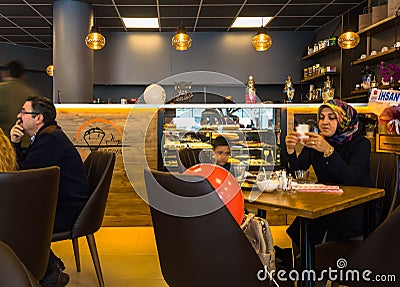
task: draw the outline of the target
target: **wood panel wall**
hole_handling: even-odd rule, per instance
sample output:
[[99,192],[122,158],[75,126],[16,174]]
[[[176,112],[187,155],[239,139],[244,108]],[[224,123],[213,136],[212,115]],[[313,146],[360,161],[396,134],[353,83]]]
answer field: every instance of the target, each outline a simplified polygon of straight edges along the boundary
[[[116,108],[111,105],[94,105],[88,108],[70,107],[64,107],[60,104],[57,108],[57,120],[59,124],[77,148],[84,160],[91,151],[95,149],[113,151],[117,154],[115,167],[103,222],[103,226],[144,226],[152,224],[148,204],[142,199],[145,195],[143,172],[144,166],[157,169],[157,109],[142,108],[144,109]],[[139,161],[140,157],[146,160]]]

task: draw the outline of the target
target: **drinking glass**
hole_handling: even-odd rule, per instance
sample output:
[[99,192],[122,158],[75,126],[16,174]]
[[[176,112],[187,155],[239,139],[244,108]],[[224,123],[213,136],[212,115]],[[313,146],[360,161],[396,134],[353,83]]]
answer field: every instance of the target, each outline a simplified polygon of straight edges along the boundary
[[300,183],[304,183],[308,182],[308,178],[309,172],[308,170],[297,170],[293,173],[295,173],[295,177],[297,182]]
[[233,165],[233,174],[236,179],[237,180],[239,184],[243,183],[246,177],[245,175],[246,171],[246,166],[244,165]]

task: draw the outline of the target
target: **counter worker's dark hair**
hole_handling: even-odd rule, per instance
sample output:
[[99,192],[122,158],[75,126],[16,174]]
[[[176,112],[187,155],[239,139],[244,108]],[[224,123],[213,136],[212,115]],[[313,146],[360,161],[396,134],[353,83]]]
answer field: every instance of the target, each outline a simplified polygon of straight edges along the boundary
[[219,146],[228,146],[229,148],[229,144],[228,141],[224,138],[226,137],[221,136],[217,136],[213,142],[212,144],[213,148],[214,149]]
[[40,96],[30,96],[24,101],[30,101],[32,104],[32,111],[35,112],[39,113],[43,115],[44,121],[43,121],[45,125],[50,124],[55,121],[56,115],[56,111],[55,107],[53,103],[49,98]]

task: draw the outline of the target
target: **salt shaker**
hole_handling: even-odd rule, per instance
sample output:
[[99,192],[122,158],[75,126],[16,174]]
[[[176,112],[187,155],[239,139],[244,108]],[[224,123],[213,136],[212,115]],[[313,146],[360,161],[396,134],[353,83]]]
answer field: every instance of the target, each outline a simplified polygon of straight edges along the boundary
[[286,191],[288,186],[288,183],[286,174],[286,170],[282,170],[282,189]]

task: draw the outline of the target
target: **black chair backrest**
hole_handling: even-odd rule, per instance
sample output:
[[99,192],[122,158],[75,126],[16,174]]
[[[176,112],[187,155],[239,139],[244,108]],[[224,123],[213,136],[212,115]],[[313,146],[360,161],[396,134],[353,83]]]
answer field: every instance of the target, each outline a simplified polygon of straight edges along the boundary
[[190,175],[174,174],[156,171],[145,170],[145,179],[161,269],[165,280],[169,286],[180,287],[229,286],[233,287],[240,286],[265,286],[267,282],[257,279],[257,272],[264,269],[258,256],[227,208],[223,204],[218,195],[208,181],[203,177]]
[[200,153],[203,149],[197,149],[186,148],[182,149],[179,149],[177,153],[178,171],[182,173],[183,172],[188,168],[195,165],[200,163]]
[[99,151],[92,151],[84,162],[84,165],[92,192],[92,193],[75,222],[72,232],[72,238],[75,238],[92,234],[100,228],[103,220],[109,191],[115,162],[115,153]]
[[25,265],[37,279],[41,279],[45,272],[47,265],[54,223],[55,213],[58,194],[60,172],[59,167],[44,168],[12,172],[0,173],[0,240],[4,242],[11,247]]
[[[348,261],[347,270],[358,270],[361,272],[365,270],[371,270],[373,273],[368,275],[371,280],[375,278],[374,275],[384,275],[386,279],[381,282],[376,281],[372,283],[371,281],[367,282],[349,282],[346,285],[359,287],[364,286],[399,286],[400,270],[398,266],[400,255],[400,248],[398,247],[400,240],[400,206],[398,206],[378,228],[367,238],[363,242],[360,248],[356,249],[354,253]],[[388,275],[396,275],[395,281],[388,281]]]
[[398,173],[399,175],[398,162],[399,158],[397,154],[371,152],[370,170],[371,176],[371,182],[373,187],[384,188],[385,190],[385,195],[381,203],[382,213],[384,219],[395,209],[398,203]]
[[5,242],[0,241],[0,286],[15,287],[40,287],[38,280],[35,278],[33,276],[20,260],[16,254],[12,250],[9,246],[4,243]]

